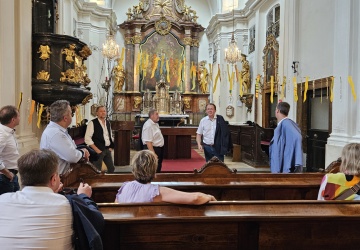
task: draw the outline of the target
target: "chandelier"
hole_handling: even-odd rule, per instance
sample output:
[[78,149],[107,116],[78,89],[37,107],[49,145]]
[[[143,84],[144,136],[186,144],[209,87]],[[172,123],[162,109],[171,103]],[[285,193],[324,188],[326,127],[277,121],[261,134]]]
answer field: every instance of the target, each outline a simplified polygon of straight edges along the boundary
[[235,33],[234,26],[234,3],[233,6],[233,30],[231,40],[229,44],[229,47],[225,49],[225,60],[227,63],[234,64],[240,61],[241,59],[241,50],[238,49],[237,44],[234,37],[234,31]]
[[102,52],[103,56],[110,60],[118,56],[119,56],[119,46],[116,42],[113,35],[111,33],[107,38],[105,42],[103,45]]

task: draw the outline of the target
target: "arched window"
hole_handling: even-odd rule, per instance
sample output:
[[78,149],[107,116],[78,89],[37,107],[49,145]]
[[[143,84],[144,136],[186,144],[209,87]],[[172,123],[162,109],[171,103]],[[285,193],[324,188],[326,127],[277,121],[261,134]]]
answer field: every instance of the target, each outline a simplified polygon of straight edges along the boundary
[[267,17],[267,35],[269,34],[273,34],[276,38],[279,36],[280,28],[280,5],[276,5],[268,12]]
[[251,53],[255,51],[255,25],[253,25],[249,30],[249,53]]
[[239,6],[238,0],[222,0],[222,13],[226,13],[230,12],[234,9],[237,9]]

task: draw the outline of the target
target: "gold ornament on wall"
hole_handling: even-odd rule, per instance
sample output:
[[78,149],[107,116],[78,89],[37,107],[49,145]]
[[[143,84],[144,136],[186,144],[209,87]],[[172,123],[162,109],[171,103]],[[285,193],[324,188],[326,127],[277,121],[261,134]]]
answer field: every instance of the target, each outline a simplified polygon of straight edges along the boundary
[[142,102],[142,98],[139,96],[135,96],[134,99],[134,106],[133,104],[134,109],[138,109],[140,106]]
[[46,60],[49,58],[51,53],[50,48],[48,45],[40,45],[39,47],[39,51],[38,49],[37,53],[41,53],[41,54],[39,58],[45,61]]
[[191,41],[194,40],[190,37],[185,37],[183,40],[184,44],[187,45],[192,46],[193,42]]
[[160,19],[155,22],[155,28],[158,34],[159,33],[161,35],[166,35],[170,32],[171,28],[171,22],[168,20],[163,16]]
[[76,54],[75,51],[76,45],[74,44],[69,44],[69,48],[66,48],[62,49],[61,54],[65,54],[66,56],[66,61],[70,63],[74,63],[74,58]]
[[47,72],[43,70],[37,73],[37,80],[41,80],[48,81],[50,76],[51,75]]

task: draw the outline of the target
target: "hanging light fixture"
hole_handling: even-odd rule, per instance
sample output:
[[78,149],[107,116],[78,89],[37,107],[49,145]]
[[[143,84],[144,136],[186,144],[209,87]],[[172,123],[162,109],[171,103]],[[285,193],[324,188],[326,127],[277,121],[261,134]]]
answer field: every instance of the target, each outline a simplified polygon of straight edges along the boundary
[[107,37],[106,41],[103,44],[102,52],[103,56],[110,60],[114,59],[115,57],[119,56],[119,46],[116,42],[114,38],[114,37],[111,32],[110,33]]
[[233,2],[233,30],[231,40],[229,44],[229,47],[225,49],[225,60],[227,63],[234,64],[240,61],[241,59],[241,50],[238,49],[237,44],[234,37],[234,31],[235,33],[234,24],[234,18],[235,20],[234,13],[234,0]]

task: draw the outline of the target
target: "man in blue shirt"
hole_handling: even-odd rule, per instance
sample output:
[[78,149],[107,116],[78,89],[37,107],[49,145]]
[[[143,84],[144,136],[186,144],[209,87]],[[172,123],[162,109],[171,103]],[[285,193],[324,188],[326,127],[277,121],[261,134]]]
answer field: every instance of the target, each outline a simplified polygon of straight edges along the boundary
[[269,150],[270,166],[272,173],[287,173],[302,172],[303,161],[302,140],[301,130],[296,123],[287,117],[290,109],[290,105],[286,102],[279,102],[275,111],[275,115],[277,119],[278,124],[274,132],[274,136],[271,141]]

